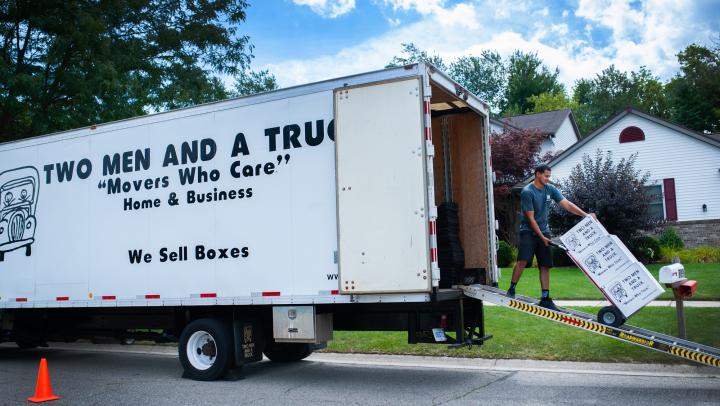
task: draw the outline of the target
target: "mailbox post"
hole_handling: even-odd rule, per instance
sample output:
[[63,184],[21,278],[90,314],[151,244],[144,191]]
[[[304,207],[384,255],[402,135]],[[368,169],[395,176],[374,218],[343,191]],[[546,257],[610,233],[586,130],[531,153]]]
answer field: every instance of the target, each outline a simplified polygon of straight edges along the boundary
[[661,267],[659,275],[661,283],[665,283],[666,287],[671,288],[673,292],[676,303],[676,311],[678,327],[678,337],[686,340],[686,334],[684,310],[684,300],[692,296],[695,292],[697,288],[697,282],[694,280],[688,280],[685,276],[684,267],[679,263]]

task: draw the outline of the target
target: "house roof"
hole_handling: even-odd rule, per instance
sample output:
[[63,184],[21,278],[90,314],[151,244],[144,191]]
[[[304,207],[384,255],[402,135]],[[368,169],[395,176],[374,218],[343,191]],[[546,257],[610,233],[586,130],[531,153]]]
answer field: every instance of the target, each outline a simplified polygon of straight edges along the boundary
[[[628,115],[633,114],[675,131],[711,145],[720,148],[720,137],[716,134],[702,134],[643,112],[631,107],[629,107],[611,119],[605,124],[578,142],[574,144],[547,163],[551,167],[553,167],[589,142],[617,122]],[[529,177],[515,187],[525,186],[533,177]]]
[[499,127],[503,128],[509,127],[514,130],[520,131],[522,128],[517,127],[503,120],[494,118],[490,118],[490,123]]
[[570,109],[560,109],[551,111],[507,117],[500,120],[495,124],[500,125],[507,125],[521,129],[538,129],[547,135],[554,136],[566,118],[570,116],[570,121],[575,131],[576,136],[579,140],[579,130]]

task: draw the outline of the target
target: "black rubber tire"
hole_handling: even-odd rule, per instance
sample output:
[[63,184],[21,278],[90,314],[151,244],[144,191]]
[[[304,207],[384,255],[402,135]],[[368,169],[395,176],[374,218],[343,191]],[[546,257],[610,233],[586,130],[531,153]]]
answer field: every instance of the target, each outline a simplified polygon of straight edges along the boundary
[[599,310],[598,315],[598,321],[603,324],[614,327],[618,327],[624,324],[626,320],[622,314],[619,309],[614,306],[606,306]]
[[311,344],[299,343],[278,343],[271,339],[267,344],[263,352],[267,358],[274,362],[297,362],[307,357],[312,354],[313,348]]
[[34,341],[28,341],[22,340],[20,341],[16,341],[16,345],[21,349],[33,349],[39,346],[40,344]]
[[[217,319],[199,319],[192,322],[185,327],[180,337],[178,348],[179,356],[181,364],[184,370],[184,377],[195,380],[204,381],[210,381],[220,379],[234,363],[234,349],[232,331],[228,323]],[[194,367],[188,358],[187,351],[188,342],[191,336],[197,331],[204,331],[214,338],[216,355],[213,365],[206,369],[199,369]]]

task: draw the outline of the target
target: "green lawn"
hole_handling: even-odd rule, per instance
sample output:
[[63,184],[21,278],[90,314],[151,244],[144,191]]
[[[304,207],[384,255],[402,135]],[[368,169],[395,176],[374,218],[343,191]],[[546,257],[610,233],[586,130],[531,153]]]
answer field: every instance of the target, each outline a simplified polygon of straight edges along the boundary
[[[324,351],[350,353],[371,353],[493,358],[615,362],[659,363],[693,363],[666,354],[640,347],[506,308],[490,306],[486,308],[486,331],[495,336],[484,345],[471,348],[449,349],[446,345],[430,344],[407,345],[407,334],[403,332],[334,332],[335,338]],[[720,348],[720,309],[706,308],[686,308],[687,339]],[[629,320],[630,324],[671,335],[676,335],[676,324],[674,308],[644,308]],[[590,313],[596,313],[598,309],[585,307],[577,309]]]
[[[551,296],[555,299],[576,299],[601,300],[603,296],[582,271],[575,267],[552,268],[550,277],[551,283]],[[720,263],[707,263],[705,264],[685,264],[686,278],[698,281],[697,294],[688,300],[720,300]],[[533,297],[539,296],[540,288],[537,268],[526,268],[516,290],[518,294]],[[512,272],[512,268],[503,268],[499,288],[508,289]],[[657,281],[660,264],[652,264],[647,266]],[[665,293],[657,300],[673,299],[671,289],[666,289]]]

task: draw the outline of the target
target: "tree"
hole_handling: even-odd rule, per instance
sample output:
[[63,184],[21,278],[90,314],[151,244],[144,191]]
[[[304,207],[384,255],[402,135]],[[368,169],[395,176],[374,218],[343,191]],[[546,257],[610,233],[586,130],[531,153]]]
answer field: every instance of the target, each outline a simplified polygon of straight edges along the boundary
[[695,44],[689,46],[677,55],[681,67],[682,75],[678,75],[667,84],[666,88],[670,104],[670,115],[673,121],[697,131],[714,132],[720,132],[720,36],[715,46],[711,49]]
[[428,55],[427,51],[419,49],[414,43],[402,43],[402,52],[406,56],[394,56],[390,62],[386,66],[386,68],[393,67],[399,67],[421,62],[427,62],[433,65],[442,71],[447,71],[447,66],[439,55]]
[[573,99],[578,105],[575,114],[577,121],[584,124],[580,131],[586,134],[597,128],[606,122],[613,116],[628,107],[633,106],[650,114],[666,119],[668,115],[668,104],[662,83],[644,66],[635,71],[628,73],[620,71],[612,64],[591,80],[587,79],[581,79],[576,82],[573,91]]
[[[588,212],[594,212],[610,234],[616,234],[621,240],[629,242],[642,230],[653,230],[658,224],[658,220],[651,217],[648,211],[650,197],[645,190],[650,174],[642,174],[639,169],[635,169],[637,154],[621,159],[616,165],[610,151],[605,154],[598,150],[594,158],[587,154],[583,155],[582,162],[575,167],[567,178],[555,181],[564,196]],[[554,233],[563,233],[571,228],[577,221],[577,217],[555,206],[550,212],[550,223]]]
[[564,87],[558,80],[559,71],[557,67],[553,73],[546,67],[536,53],[524,53],[521,51],[515,51],[510,57],[508,63],[508,80],[505,92],[505,99],[502,106],[503,114],[507,115],[524,114],[533,110],[534,104],[530,101],[530,97],[544,93],[550,93],[552,94],[564,92]]
[[55,0],[39,2],[26,0],[0,1],[0,135],[2,141],[130,117],[148,112],[195,104],[227,97],[228,93],[218,75],[235,76],[246,70],[252,57],[248,36],[238,34],[238,28],[245,19],[247,3],[243,0],[221,0],[212,2],[195,0],[145,0],[123,1]]
[[496,217],[501,225],[498,234],[500,238],[509,241],[513,241],[517,222],[516,207],[517,203],[511,192],[513,187],[531,175],[533,169],[540,161],[539,151],[544,138],[543,134],[538,130],[534,129],[522,130],[517,130],[506,128],[502,134],[492,136],[490,140],[492,166],[496,176],[493,185]]
[[492,111],[497,113],[504,101],[504,95],[507,78],[507,68],[498,52],[493,51],[483,50],[480,56],[466,56],[459,58],[450,64],[449,73],[455,80],[481,99],[489,104]]
[[271,74],[268,70],[264,70],[260,71],[247,71],[240,74],[235,83],[235,90],[234,94],[238,96],[244,96],[274,90],[278,88],[278,85],[275,76]]

